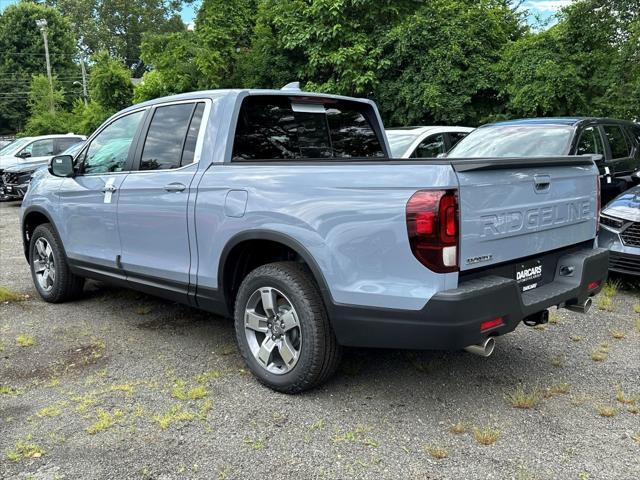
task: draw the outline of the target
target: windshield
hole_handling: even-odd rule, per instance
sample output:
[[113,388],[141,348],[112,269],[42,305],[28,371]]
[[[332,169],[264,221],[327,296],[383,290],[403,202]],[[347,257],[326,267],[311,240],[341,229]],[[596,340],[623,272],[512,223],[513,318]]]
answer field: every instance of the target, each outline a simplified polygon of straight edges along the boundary
[[567,155],[573,130],[571,126],[557,125],[496,125],[477,129],[459,142],[448,154],[447,158],[473,158],[496,157],[542,157]]
[[61,155],[70,155],[75,157],[75,156],[84,145],[84,141],[81,141],[71,146],[59,154]]
[[391,156],[395,158],[399,158],[403,156],[403,155],[411,144],[417,139],[417,135],[412,134],[404,132],[399,133],[392,131],[387,131],[387,136],[391,152]]
[[0,155],[7,155],[13,153],[18,150],[30,141],[30,138],[21,138],[23,139],[18,139],[10,143],[1,149],[0,150]]

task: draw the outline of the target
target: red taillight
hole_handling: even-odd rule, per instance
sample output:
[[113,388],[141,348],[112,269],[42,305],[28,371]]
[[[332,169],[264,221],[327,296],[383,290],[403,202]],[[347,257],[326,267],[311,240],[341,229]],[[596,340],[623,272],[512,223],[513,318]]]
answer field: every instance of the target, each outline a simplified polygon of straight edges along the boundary
[[500,326],[504,324],[503,318],[502,317],[498,317],[493,319],[492,319],[481,323],[480,328],[481,332]]
[[417,191],[409,200],[406,207],[406,217],[410,246],[415,257],[424,265],[433,271],[439,273],[453,272],[458,270],[457,248],[458,242],[458,226],[457,197],[455,191],[433,190],[435,191]]
[[588,284],[588,290],[593,290],[597,289],[600,285],[601,282],[599,281],[593,281]]
[[596,176],[597,197],[596,212],[596,235],[598,235],[600,227],[601,204],[601,180],[599,176],[600,175]]

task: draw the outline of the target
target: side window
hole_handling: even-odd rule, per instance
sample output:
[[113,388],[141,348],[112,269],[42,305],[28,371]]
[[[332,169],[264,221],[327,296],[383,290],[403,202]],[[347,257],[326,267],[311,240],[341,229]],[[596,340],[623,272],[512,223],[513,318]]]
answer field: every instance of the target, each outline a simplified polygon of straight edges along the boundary
[[604,154],[604,150],[601,137],[597,127],[588,127],[582,132],[576,151],[576,155],[600,154]]
[[81,139],[76,137],[72,137],[70,138],[58,138],[56,141],[56,146],[54,154],[57,155],[65,150],[71,146],[81,141]]
[[184,147],[181,160],[181,166],[185,166],[194,162],[196,144],[202,120],[205,104],[203,103],[198,103],[192,117]]
[[145,111],[139,111],[120,118],[114,121],[99,133],[91,142],[87,150],[84,160],[82,172],[86,174],[106,173],[123,171],[126,165],[131,144],[141,121],[144,117]]
[[54,139],[50,138],[50,139],[37,140],[26,147],[23,151],[29,153],[31,157],[37,157],[54,155]]
[[192,103],[186,103],[159,107],[155,109],[145,141],[140,162],[139,170],[161,170],[180,167],[187,134],[191,130],[190,125],[196,104]]
[[612,159],[628,157],[630,153],[630,149],[622,129],[618,126],[606,125],[604,128],[605,134],[608,140],[612,155]]
[[446,149],[445,144],[444,134],[436,134],[428,137],[421,142],[416,149],[412,157],[419,158],[434,158],[441,153],[445,153]]
[[461,140],[469,134],[466,132],[449,132],[448,134],[450,142],[450,148],[452,148]]

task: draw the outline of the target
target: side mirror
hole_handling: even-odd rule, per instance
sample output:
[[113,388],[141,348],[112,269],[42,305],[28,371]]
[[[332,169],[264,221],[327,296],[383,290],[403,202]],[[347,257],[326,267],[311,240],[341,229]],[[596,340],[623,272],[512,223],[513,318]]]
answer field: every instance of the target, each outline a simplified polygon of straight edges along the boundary
[[20,152],[19,152],[16,156],[23,159],[28,158],[32,156],[30,152],[24,151]]
[[58,177],[64,177],[62,178],[72,177],[74,174],[73,157],[70,155],[60,155],[52,158],[49,163],[48,169],[51,174]]

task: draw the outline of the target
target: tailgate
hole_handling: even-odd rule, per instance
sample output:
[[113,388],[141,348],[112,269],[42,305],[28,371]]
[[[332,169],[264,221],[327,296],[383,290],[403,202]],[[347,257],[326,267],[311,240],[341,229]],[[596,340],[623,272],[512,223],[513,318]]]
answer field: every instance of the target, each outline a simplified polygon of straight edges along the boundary
[[464,159],[451,161],[459,179],[460,213],[460,267],[463,271],[532,256],[595,238],[598,172],[592,161],[583,157],[561,157],[544,159]]

